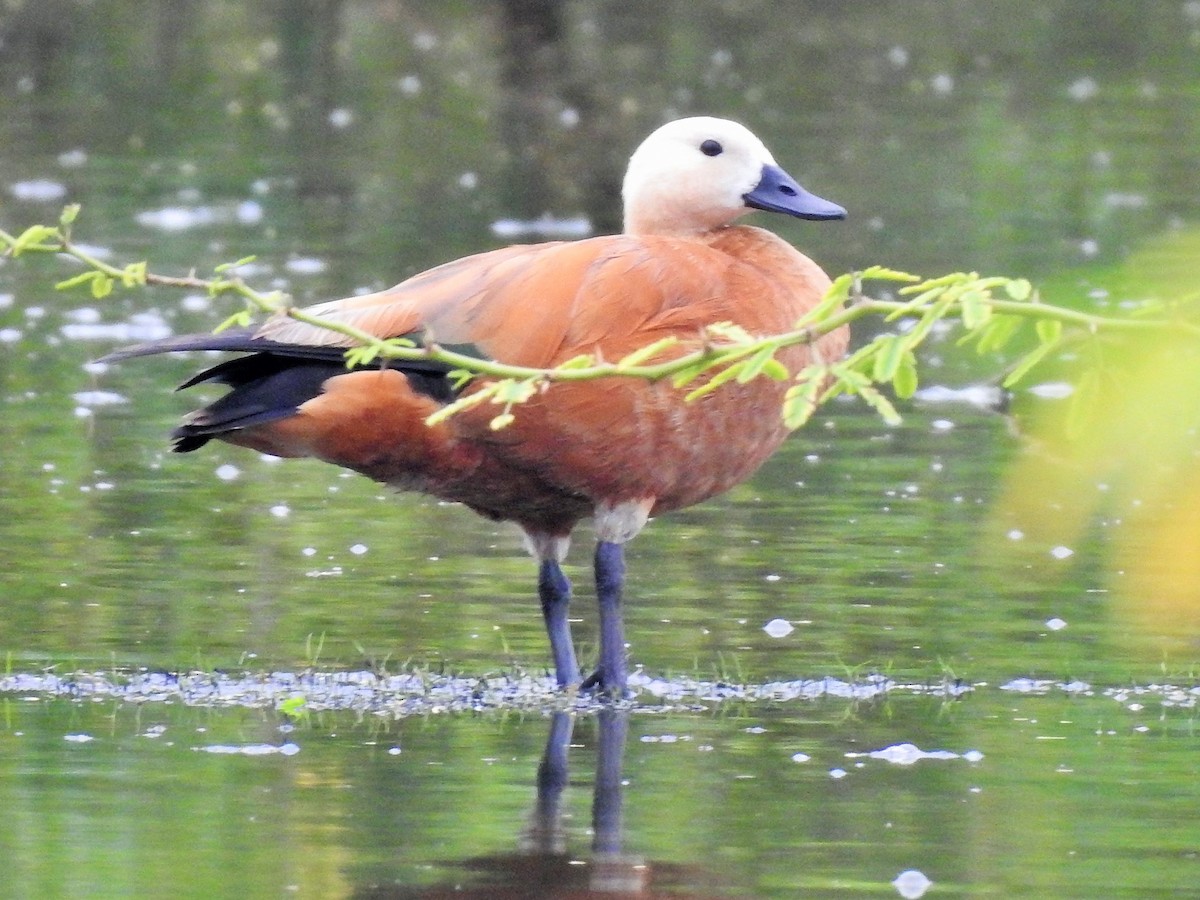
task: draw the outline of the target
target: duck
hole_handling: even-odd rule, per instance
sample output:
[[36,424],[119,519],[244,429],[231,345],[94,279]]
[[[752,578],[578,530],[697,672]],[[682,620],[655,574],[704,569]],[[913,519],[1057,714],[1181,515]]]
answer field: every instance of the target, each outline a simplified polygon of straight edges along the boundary
[[[496,408],[481,404],[429,424],[430,416],[487,381],[478,377],[464,386],[445,363],[387,360],[349,367],[345,355],[355,342],[344,334],[276,313],[258,325],[206,334],[175,336],[115,351],[104,362],[162,353],[217,350],[237,354],[190,377],[179,389],[207,383],[226,385],[229,392],[186,417],[172,435],[175,451],[189,453],[217,440],[281,458],[314,457],[402,491],[416,491],[459,504],[489,519],[516,523],[537,566],[537,591],[558,686],[627,696],[628,666],[624,625],[625,547],[653,518],[703,502],[748,479],[777,450],[788,434],[780,412],[788,382],[762,378],[728,383],[692,402],[668,379],[652,381],[620,376],[552,384],[515,409],[507,427],[493,428]],[[670,353],[682,354],[703,346],[707,326],[728,322],[755,336],[787,332],[823,298],[831,280],[817,264],[775,233],[739,220],[756,210],[812,221],[844,220],[846,209],[805,190],[747,127],[726,119],[699,115],[670,121],[653,131],[632,153],[622,185],[623,229],[619,234],[507,246],[443,263],[381,291],[315,304],[307,313],[383,338],[401,337],[464,347],[485,358],[520,366],[552,367],[582,355],[612,361],[666,338],[675,339]],[[586,678],[581,675],[567,618],[574,588],[563,570],[573,531],[586,518],[594,524],[593,568],[599,631],[598,663]],[[776,357],[793,375],[814,361],[834,361],[845,354],[849,336],[843,327],[808,344],[783,348]]]

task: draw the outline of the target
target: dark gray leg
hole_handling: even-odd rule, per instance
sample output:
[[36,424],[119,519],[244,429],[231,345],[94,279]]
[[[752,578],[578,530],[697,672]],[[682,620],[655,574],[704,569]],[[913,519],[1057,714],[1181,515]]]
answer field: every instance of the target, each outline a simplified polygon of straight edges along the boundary
[[600,540],[596,547],[594,565],[596,586],[599,609],[600,643],[599,663],[597,669],[583,684],[584,688],[599,687],[617,697],[625,696],[627,678],[622,603],[622,592],[625,569],[622,544]]
[[609,707],[601,710],[598,715],[598,745],[596,774],[593,803],[593,852],[613,857],[620,853],[622,833],[622,764],[627,728],[627,712]]
[[537,774],[537,800],[534,814],[523,849],[542,854],[564,854],[566,850],[566,839],[562,821],[561,801],[563,793],[569,782],[568,771],[568,758],[574,721],[574,716],[563,711],[552,714],[551,727]]
[[556,560],[543,558],[539,568],[538,591],[553,656],[558,686],[580,683],[580,674],[571,637],[568,615],[571,596],[571,586]]

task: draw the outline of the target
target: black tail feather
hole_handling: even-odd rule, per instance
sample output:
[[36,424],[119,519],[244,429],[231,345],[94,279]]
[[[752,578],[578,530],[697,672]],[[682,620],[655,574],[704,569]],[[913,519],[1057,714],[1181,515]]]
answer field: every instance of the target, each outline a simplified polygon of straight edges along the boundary
[[[101,358],[102,363],[149,355],[190,351],[226,351],[246,354],[205,369],[179,386],[178,390],[209,382],[227,385],[233,389],[219,399],[190,415],[172,434],[175,452],[189,452],[226,433],[294,416],[302,404],[321,393],[326,380],[347,372],[344,347],[285,344],[255,337],[252,329],[231,329],[224,332],[178,336],[120,349]],[[433,360],[399,361],[378,360],[366,368],[392,367],[404,373],[412,389],[442,402],[450,402],[457,393],[447,375],[453,367]],[[478,355],[476,348],[463,346],[453,349]]]

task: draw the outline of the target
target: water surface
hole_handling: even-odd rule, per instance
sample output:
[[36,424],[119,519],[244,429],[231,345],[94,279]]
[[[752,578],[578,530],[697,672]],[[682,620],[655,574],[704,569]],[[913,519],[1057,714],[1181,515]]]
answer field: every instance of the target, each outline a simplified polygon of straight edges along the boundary
[[[1186,895],[1197,882],[1196,598],[1177,589],[1187,466],[1176,461],[1152,493],[1100,474],[1072,487],[1073,519],[1039,478],[1015,492],[1012,472],[1049,471],[1059,462],[1027,427],[1062,391],[1019,392],[1006,416],[961,403],[910,404],[894,429],[853,403],[831,405],[751,481],[719,499],[654,523],[630,546],[627,627],[639,694],[620,714],[550,692],[532,565],[512,531],[418,496],[399,496],[315,462],[274,461],[229,447],[173,457],[164,435],[199,399],[169,392],[204,360],[154,358],[100,373],[84,363],[127,341],[213,327],[232,307],[197,294],[124,290],[102,300],[51,288],[74,271],[65,260],[25,259],[0,263],[0,650],[0,800],[12,826],[0,834],[2,896],[586,896],[607,886],[673,896],[917,896],[1008,895],[1063,897]],[[620,167],[642,134],[671,115],[712,112],[746,121],[806,186],[852,211],[846,224],[767,222],[834,273],[879,262],[929,275],[969,269],[1030,277],[1055,301],[1113,310],[1187,283],[1197,255],[1200,13],[1194,3],[981,2],[878,4],[661,3],[643,10],[610,3],[475,6],[420,3],[85,5],[19,3],[0,24],[0,226],[12,232],[82,202],[77,237],[114,262],[145,258],[168,274],[256,255],[249,279],[307,302],[385,286],[434,263],[512,241],[616,228]],[[976,359],[946,338],[922,361],[925,385],[957,388],[994,379],[1001,363]],[[587,531],[570,556],[582,655],[595,652]]]

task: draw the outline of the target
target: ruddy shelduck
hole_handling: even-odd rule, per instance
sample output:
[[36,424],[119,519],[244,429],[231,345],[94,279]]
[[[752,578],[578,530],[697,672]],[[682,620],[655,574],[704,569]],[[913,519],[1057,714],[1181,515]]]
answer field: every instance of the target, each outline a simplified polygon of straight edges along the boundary
[[[176,452],[192,451],[214,438],[280,457],[316,457],[402,490],[415,490],[464,505],[488,518],[516,522],[539,565],[538,592],[560,686],[582,683],[567,619],[572,586],[561,569],[573,527],[591,516],[596,536],[594,567],[600,626],[599,666],[581,685],[624,694],[627,676],[622,607],[625,545],[656,515],[699,503],[749,478],[787,436],[780,411],[787,383],[765,378],[728,384],[692,403],[667,380],[655,382],[623,377],[554,384],[517,408],[511,425],[493,430],[494,407],[468,409],[431,426],[426,419],[457,396],[444,364],[396,362],[349,370],[344,366],[348,337],[280,315],[247,330],[171,338],[115,352],[107,360],[174,351],[223,350],[244,353],[196,375],[181,387],[216,381],[233,390],[189,416],[173,434]],[[813,220],[844,219],[845,210],[802,189],[751,131],[732,121],[698,116],[671,122],[654,131],[633,153],[623,183],[624,231],[618,235],[507,247],[445,263],[383,291],[319,304],[309,311],[384,338],[400,336],[471,346],[482,356],[511,364],[548,368],[583,354],[613,362],[668,335],[679,339],[670,354],[700,347],[706,326],[729,321],[758,336],[788,330],[820,300],[830,283],[822,269],[772,232],[734,223],[753,209]],[[828,362],[845,354],[847,333],[840,329],[809,346],[788,347],[777,357],[793,374],[818,355]]]

